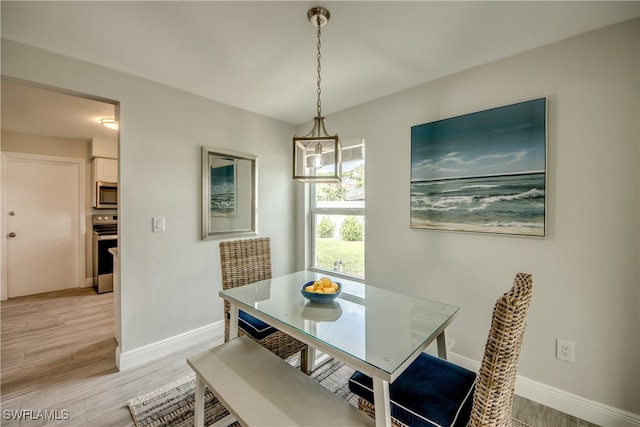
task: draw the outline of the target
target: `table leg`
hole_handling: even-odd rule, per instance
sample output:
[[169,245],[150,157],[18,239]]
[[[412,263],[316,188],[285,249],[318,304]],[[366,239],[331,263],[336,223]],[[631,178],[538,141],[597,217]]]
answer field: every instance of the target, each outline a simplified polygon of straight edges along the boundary
[[447,359],[447,347],[445,331],[443,330],[437,337],[437,346],[438,356],[442,359]]
[[315,358],[315,351],[310,347],[308,346],[300,352],[300,370],[306,374],[309,375],[312,371],[315,366],[311,357]]
[[389,383],[379,378],[373,377],[375,416],[376,427],[390,427],[391,425],[390,403],[389,388]]
[[236,304],[230,301],[230,311],[229,316],[230,314],[229,333],[229,340],[231,340],[238,337],[238,326],[239,310]]
[[194,423],[194,427],[204,427],[205,400],[205,384],[202,380],[199,374],[196,375],[195,398]]

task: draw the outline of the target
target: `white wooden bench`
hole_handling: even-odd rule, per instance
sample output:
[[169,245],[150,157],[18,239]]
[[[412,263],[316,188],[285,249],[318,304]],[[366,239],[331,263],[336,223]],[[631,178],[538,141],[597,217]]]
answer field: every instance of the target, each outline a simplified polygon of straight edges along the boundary
[[[242,336],[187,358],[187,362],[196,374],[195,426],[200,427],[204,426],[204,397],[205,387],[209,388],[235,419],[245,426],[275,426],[279,427],[296,426],[373,426],[375,421],[356,408],[277,356],[247,337]],[[229,424],[230,419],[224,419],[219,425]]]

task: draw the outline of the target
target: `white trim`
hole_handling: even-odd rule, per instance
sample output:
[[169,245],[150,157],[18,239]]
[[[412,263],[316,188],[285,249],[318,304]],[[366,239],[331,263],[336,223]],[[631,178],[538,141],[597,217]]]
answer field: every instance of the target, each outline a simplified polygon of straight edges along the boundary
[[115,350],[115,362],[119,372],[120,371],[122,370],[121,365],[121,354],[122,356],[121,349],[119,342]]
[[171,337],[122,353],[119,345],[116,351],[116,365],[120,371],[124,370],[147,363],[170,354],[182,348],[190,346],[206,341],[212,341],[213,345],[219,344],[223,342],[224,326],[224,321],[219,321],[214,323]]
[[[601,403],[571,393],[517,374],[516,385],[516,394],[549,407],[598,425],[613,427],[640,427],[640,414],[636,414]],[[449,353],[448,359],[452,362],[477,373],[480,367],[480,362],[468,358],[455,353]]]
[[[86,182],[86,160],[81,158],[44,155],[16,152],[2,151],[0,173],[1,179],[0,187],[2,191],[0,206],[6,206],[7,202],[6,194],[7,170],[9,161],[23,161],[47,163],[68,164],[77,166],[78,176],[78,257],[79,255],[77,276],[78,282],[73,286],[78,287],[82,287],[85,276],[86,250],[85,245],[86,225],[86,210],[85,206],[86,202],[85,194]],[[6,300],[8,297],[8,284],[6,239],[3,238],[0,244],[0,250],[2,254],[0,257],[1,270],[0,279],[0,300]],[[0,223],[0,235],[3,235],[7,227],[7,218],[3,211]]]

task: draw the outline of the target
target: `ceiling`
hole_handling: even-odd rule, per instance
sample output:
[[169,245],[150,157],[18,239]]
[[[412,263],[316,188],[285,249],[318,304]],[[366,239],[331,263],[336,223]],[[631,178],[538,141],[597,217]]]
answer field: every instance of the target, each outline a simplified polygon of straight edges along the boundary
[[[316,114],[316,30],[306,19],[307,9],[324,5],[331,13],[330,23],[322,29],[322,111],[326,115],[463,70],[582,33],[640,16],[640,2],[590,1],[547,2],[543,1],[442,1],[318,1],[193,1],[114,1],[110,2],[4,1],[0,3],[2,37],[155,81],[295,125],[309,121]],[[39,90],[25,89],[2,82],[2,129],[38,123],[42,126],[66,108],[87,108],[93,117],[100,114],[76,99],[69,105],[55,106],[56,96],[39,97]],[[28,90],[28,96],[23,96],[19,90]],[[68,98],[58,96],[59,103]]]
[[106,140],[117,140],[117,131],[105,127],[100,124],[100,118],[115,118],[115,105],[86,98],[71,95],[24,84],[16,81],[3,79],[1,90],[1,100],[2,104],[1,117],[2,130],[6,131],[59,138],[87,140],[94,138],[98,138]]

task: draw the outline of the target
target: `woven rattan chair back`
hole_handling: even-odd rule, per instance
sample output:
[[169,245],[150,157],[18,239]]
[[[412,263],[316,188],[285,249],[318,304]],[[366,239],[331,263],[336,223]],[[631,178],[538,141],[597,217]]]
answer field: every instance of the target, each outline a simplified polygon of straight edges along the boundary
[[[230,241],[224,241],[219,244],[221,265],[222,286],[224,290],[272,278],[272,268],[270,238],[253,238]],[[301,351],[301,369],[307,371],[307,345],[280,331],[278,331],[257,342],[284,359]],[[229,317],[230,303],[225,300],[224,305],[225,333],[225,342],[229,342],[229,332],[230,322]],[[243,330],[239,329],[239,335],[247,335]]]
[[256,238],[231,241],[224,241],[220,243],[220,252],[223,286],[224,290],[271,278],[272,274],[271,251],[270,242],[270,238]]
[[496,301],[493,313],[491,326],[477,380],[470,421],[467,426],[478,427],[513,427],[512,408],[518,362],[526,324],[527,315],[532,296],[532,274],[519,273],[515,277],[513,287]]
[[[272,278],[272,270],[270,240],[269,238],[255,238],[253,239],[248,239],[229,241],[224,241],[219,244],[221,265],[222,283],[223,290],[229,289],[263,280]],[[225,300],[224,304],[225,326],[225,342],[229,342],[229,316],[230,306],[229,302]]]

